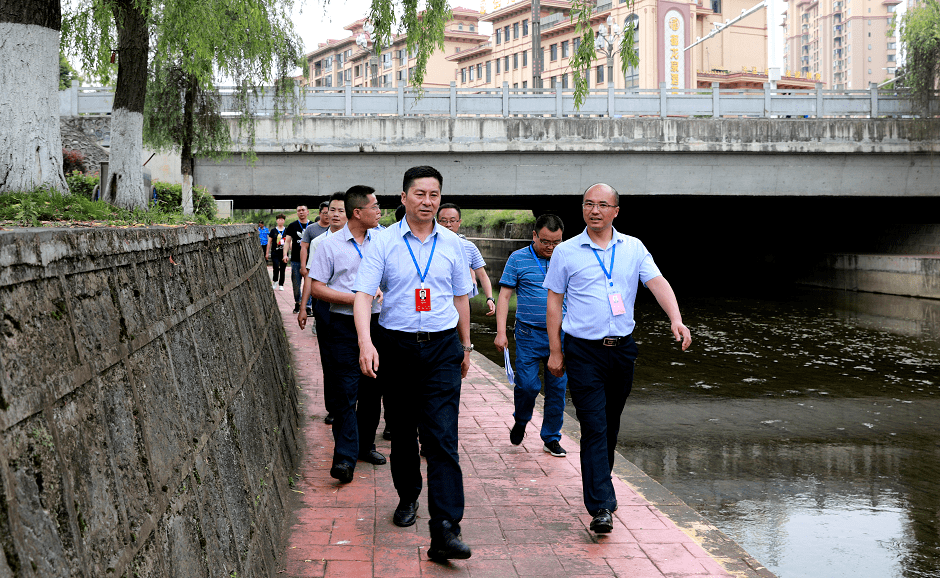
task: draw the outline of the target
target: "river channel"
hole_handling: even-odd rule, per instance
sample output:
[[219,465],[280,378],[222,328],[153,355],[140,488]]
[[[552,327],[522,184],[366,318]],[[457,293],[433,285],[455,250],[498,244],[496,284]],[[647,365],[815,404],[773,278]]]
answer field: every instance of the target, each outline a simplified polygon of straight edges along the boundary
[[[788,287],[771,296],[765,292],[733,297],[679,297],[684,320],[693,332],[693,346],[683,354],[673,342],[665,316],[645,290],[638,298],[636,339],[640,350],[633,390],[622,418],[618,451],[710,521],[781,578],[923,578],[940,576],[940,302],[882,295]],[[495,320],[481,316],[482,305],[473,307],[474,344],[499,364],[503,362],[492,346]]]

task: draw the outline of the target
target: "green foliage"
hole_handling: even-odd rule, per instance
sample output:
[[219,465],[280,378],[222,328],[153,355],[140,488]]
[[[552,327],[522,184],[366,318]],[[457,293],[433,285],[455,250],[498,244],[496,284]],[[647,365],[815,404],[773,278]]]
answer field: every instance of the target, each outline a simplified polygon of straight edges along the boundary
[[527,210],[514,210],[510,209],[500,210],[485,210],[465,209],[461,211],[461,227],[476,227],[490,229],[500,228],[509,223],[535,223],[535,218],[531,211]]
[[940,2],[936,0],[924,0],[915,6],[908,9],[901,19],[900,26],[900,39],[906,51],[904,71],[899,70],[896,84],[910,89],[912,104],[926,114],[930,109],[931,104],[940,101],[937,89],[940,82]]
[[[157,206],[160,210],[166,213],[182,212],[182,188],[180,184],[167,183],[160,181],[154,181],[153,185],[156,190]],[[217,208],[214,199],[204,187],[193,186],[193,214],[211,220],[217,217]]]
[[[581,38],[579,46],[573,53],[569,61],[570,67],[573,73],[574,105],[576,109],[580,109],[589,91],[588,79],[586,74],[594,65],[598,57],[595,45],[595,31],[591,26],[590,19],[597,4],[596,0],[573,0],[569,17],[571,22],[575,23],[575,31]],[[622,73],[626,75],[630,66],[639,66],[639,56],[635,46],[635,29],[631,26],[624,27],[624,23],[618,22],[622,29],[622,36],[617,50],[620,56]],[[632,9],[635,0],[628,0],[628,4]]]
[[410,54],[417,54],[412,83],[417,87],[422,86],[428,61],[435,49],[444,50],[444,28],[447,21],[451,19],[452,13],[447,0],[425,0],[423,10],[419,11],[420,3],[416,0],[401,0],[397,2],[400,14],[396,14],[396,0],[372,0],[369,19],[375,27],[374,36],[375,45],[381,54],[381,48],[390,46],[396,34],[405,33],[407,38],[407,49]]
[[83,197],[89,200],[93,200],[94,189],[99,183],[99,174],[87,175],[79,171],[73,171],[65,174],[66,181],[71,194]]
[[78,80],[79,76],[76,70],[72,66],[64,54],[60,52],[60,63],[59,86],[59,90],[66,90],[70,88],[72,80]]

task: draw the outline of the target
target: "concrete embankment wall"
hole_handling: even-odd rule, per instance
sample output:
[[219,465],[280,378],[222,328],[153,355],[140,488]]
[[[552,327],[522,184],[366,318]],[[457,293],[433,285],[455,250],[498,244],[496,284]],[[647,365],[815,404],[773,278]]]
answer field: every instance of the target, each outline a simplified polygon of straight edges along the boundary
[[817,265],[811,276],[802,280],[803,284],[846,290],[940,299],[940,224],[888,225],[881,234],[872,236],[866,247],[863,243],[860,253],[834,253],[825,255]]
[[0,577],[141,576],[274,576],[289,492],[289,475],[298,459],[296,386],[290,368],[284,332],[251,226],[170,228],[29,229],[0,232],[0,538]]

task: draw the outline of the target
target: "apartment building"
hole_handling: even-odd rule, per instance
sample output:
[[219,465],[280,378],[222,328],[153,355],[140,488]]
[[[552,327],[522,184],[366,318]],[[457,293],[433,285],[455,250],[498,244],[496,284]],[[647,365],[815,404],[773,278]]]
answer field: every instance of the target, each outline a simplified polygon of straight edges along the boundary
[[[404,35],[395,36],[390,46],[382,48],[380,55],[375,49],[365,50],[356,43],[357,36],[365,33],[363,29],[366,19],[360,19],[344,27],[352,35],[346,38],[328,40],[306,55],[310,71],[309,79],[305,81],[305,85],[321,87],[342,87],[348,82],[353,86],[393,87],[410,85],[416,60],[415,55],[408,52]],[[479,33],[480,12],[460,7],[452,9],[453,18],[445,25],[444,51],[436,51],[429,59],[424,80],[425,87],[446,86],[454,79],[453,65],[446,61],[446,57],[474,47],[487,40],[487,36]]]
[[871,83],[879,83],[894,77],[897,65],[898,41],[891,31],[895,12],[902,0],[788,0],[785,15],[785,68],[791,73],[818,79],[832,89],[868,89]]
[[[595,9],[590,21],[595,31],[611,17],[621,28],[632,27],[635,31],[635,47],[639,55],[639,65],[623,72],[616,47],[610,57],[598,49],[598,58],[586,72],[589,88],[607,88],[612,81],[615,88],[656,88],[663,82],[674,88],[710,87],[713,81],[730,88],[758,88],[768,81],[766,66],[766,15],[760,11],[742,20],[718,35],[688,50],[695,38],[707,35],[714,22],[723,22],[755,4],[757,0],[697,0],[682,2],[638,0],[630,7],[625,0],[601,1]],[[540,62],[532,56],[532,0],[518,0],[496,8],[479,19],[493,24],[493,32],[488,42],[447,55],[446,60],[454,65],[457,87],[499,87],[505,83],[514,88],[533,87],[534,68]],[[539,16],[541,35],[541,79],[544,88],[573,87],[573,73],[569,61],[581,40],[570,17],[571,2],[565,0],[541,0]],[[780,88],[811,88],[814,84],[814,79],[789,75],[777,82]]]

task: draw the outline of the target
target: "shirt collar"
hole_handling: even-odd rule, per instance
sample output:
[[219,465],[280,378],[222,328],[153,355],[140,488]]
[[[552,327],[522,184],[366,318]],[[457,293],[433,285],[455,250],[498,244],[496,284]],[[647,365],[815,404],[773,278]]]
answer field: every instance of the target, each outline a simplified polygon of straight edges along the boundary
[[[355,238],[349,229],[348,222],[340,232],[343,236],[344,240],[348,242],[350,240]],[[371,233],[373,229],[366,229],[365,234],[364,243],[371,240]]]
[[[585,228],[578,238],[578,242],[580,246],[588,245],[591,249],[604,250],[591,239],[588,232],[587,227]],[[623,242],[623,235],[618,232],[616,228],[612,228],[612,241],[617,242]]]
[[[410,233],[415,236],[411,231],[409,224],[406,217],[403,217],[398,223],[398,229],[400,237],[404,237],[406,233]],[[435,220],[433,229],[429,237],[436,235],[443,228]]]

